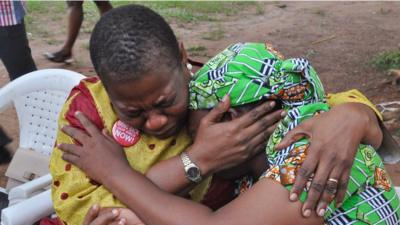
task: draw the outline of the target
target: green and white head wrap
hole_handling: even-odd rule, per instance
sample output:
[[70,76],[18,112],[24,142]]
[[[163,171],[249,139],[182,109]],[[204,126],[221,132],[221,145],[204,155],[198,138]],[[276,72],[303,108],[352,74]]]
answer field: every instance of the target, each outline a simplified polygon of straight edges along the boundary
[[324,102],[324,92],[322,84],[315,71],[306,59],[296,58],[282,60],[279,53],[273,50],[270,46],[260,43],[238,43],[230,46],[218,54],[206,63],[194,76],[189,86],[190,92],[190,108],[194,110],[199,109],[209,109],[214,107],[225,95],[230,94],[231,106],[238,106],[264,99],[276,99],[281,101],[284,108],[288,109],[294,107],[311,103],[320,102]]
[[[278,125],[266,143],[266,154],[269,167],[262,176],[279,182],[290,191],[294,184],[298,172],[306,157],[310,142],[307,137],[303,137],[281,151],[276,151],[275,147],[288,132],[304,121],[322,112],[329,110],[329,106],[325,103],[324,92],[321,82],[316,73],[307,60],[299,58],[283,60],[276,51],[267,45],[255,43],[237,43],[229,47],[214,57],[196,73],[190,84],[190,106],[192,110],[213,108],[226,94],[230,94],[231,106],[238,106],[258,101],[262,99],[277,99],[287,111],[287,115]],[[324,216],[326,224],[399,224],[400,212],[400,202],[395,190],[385,172],[382,161],[371,146],[360,145],[353,164],[342,207],[337,209],[334,202],[330,203]],[[303,203],[307,197],[311,182],[310,179],[299,198]]]

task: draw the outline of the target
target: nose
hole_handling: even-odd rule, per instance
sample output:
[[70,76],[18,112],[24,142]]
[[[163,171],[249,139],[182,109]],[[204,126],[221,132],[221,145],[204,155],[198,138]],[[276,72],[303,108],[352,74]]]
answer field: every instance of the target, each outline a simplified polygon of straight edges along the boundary
[[161,129],[167,124],[168,120],[167,116],[159,113],[160,112],[150,112],[145,123],[146,130],[147,129],[153,131],[157,131]]

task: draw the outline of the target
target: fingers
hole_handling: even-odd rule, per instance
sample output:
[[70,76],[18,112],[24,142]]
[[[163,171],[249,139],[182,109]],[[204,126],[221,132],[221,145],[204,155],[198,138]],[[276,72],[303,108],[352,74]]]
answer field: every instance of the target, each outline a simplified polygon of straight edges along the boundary
[[253,109],[242,116],[239,119],[238,118],[240,127],[244,128],[250,126],[268,113],[270,113],[273,109],[276,104],[274,101],[268,101]]
[[60,143],[62,144],[58,144],[57,147],[65,153],[71,154],[76,156],[80,156],[80,153],[82,153],[82,150],[79,149],[82,147],[74,144],[68,144]]
[[73,164],[80,168],[82,168],[80,162],[80,157],[72,154],[67,153],[63,153],[62,158],[63,160]]
[[350,172],[351,172],[350,168],[349,168],[342,172],[340,177],[338,187],[338,191],[336,195],[335,201],[336,203],[336,207],[339,208],[342,206],[343,201],[346,194],[348,183],[350,176]]
[[[317,215],[324,216],[326,210],[326,206],[332,201],[333,197],[329,192],[336,191],[337,187],[333,187],[332,181],[330,183],[329,190],[325,189],[326,188],[326,184],[331,175],[335,177],[331,179],[337,179],[339,171],[333,171],[335,159],[330,156],[326,156],[321,158],[320,162],[318,162],[318,167],[313,178],[308,194],[307,198],[303,205],[302,210],[304,216],[309,216],[312,210],[316,209],[317,204],[320,199],[322,201],[317,210]],[[315,144],[311,143],[308,151],[309,153],[308,157],[317,157],[316,152],[320,152],[321,146],[314,142]],[[325,191],[327,192],[325,196],[322,197]]]
[[265,133],[265,137],[266,135],[267,139],[271,136],[279,124],[279,122],[276,122],[275,124],[267,128],[266,132]]
[[336,167],[335,167],[330,174],[327,181],[326,182],[325,188],[321,198],[319,201],[316,212],[319,216],[323,217],[329,204],[332,202],[336,195],[338,190],[338,180],[340,176],[341,170]]
[[243,134],[249,136],[249,137],[253,137],[258,134],[262,132],[266,134],[266,130],[267,131],[269,135],[263,135],[268,138],[270,134],[271,134],[276,127],[277,123],[279,122],[282,117],[282,110],[278,110],[278,111],[273,112],[259,119],[254,123],[243,131]]
[[83,113],[79,111],[78,110],[75,114],[76,119],[77,118],[88,133],[92,137],[99,134],[100,133],[98,129]]
[[262,150],[265,150],[265,145],[270,135],[273,133],[279,122],[271,126],[267,128],[267,129],[260,133],[254,135],[256,135],[251,140],[247,142],[247,145],[253,150],[252,155],[255,154],[256,154]]
[[256,136],[251,139],[247,144],[248,145],[250,150],[249,155],[247,155],[247,158],[251,158],[252,157],[256,154],[263,150],[265,150],[265,143],[266,143],[268,139],[265,137],[267,136],[266,132],[261,132],[263,133],[260,133]]
[[98,216],[100,209],[99,205],[97,204],[96,204],[92,206],[89,210],[84,219],[83,225],[88,225]]
[[287,133],[281,141],[280,143],[275,146],[275,147],[277,150],[281,150],[290,146],[290,145],[304,137],[311,137],[311,135],[309,131],[305,128],[309,128],[304,124],[306,124],[304,121],[303,123],[299,125]]
[[[289,199],[292,201],[296,201],[298,200],[298,196],[300,196],[304,189],[311,176],[312,176],[317,166],[318,161],[315,155],[309,154],[306,158],[297,173],[296,179],[292,189],[290,193],[290,195]],[[314,185],[315,187],[313,188],[318,188],[318,187]]]
[[222,100],[222,101],[218,103],[218,105],[209,112],[202,120],[202,122],[208,123],[212,124],[220,121],[224,114],[225,113],[229,110],[230,106],[230,99],[229,95],[226,95]]
[[[313,169],[312,171],[316,171],[311,184],[308,194],[307,198],[303,205],[303,215],[307,217],[311,214],[311,211],[315,209],[318,201],[323,193],[325,186],[327,180],[332,170],[333,166],[332,160],[335,160],[330,158],[324,157],[318,162],[318,166],[317,170]],[[310,144],[308,151],[308,159],[305,160],[305,162],[310,159],[314,161],[315,165],[318,160],[316,160],[318,155],[315,153],[323,147],[317,143],[319,142],[315,142]],[[303,168],[304,166],[308,167],[308,165],[304,163],[302,166]]]
[[107,138],[109,141],[114,142],[115,142],[114,138],[113,138],[106,128],[105,127],[102,131],[103,136]]
[[[122,218],[116,221],[114,219],[114,222],[107,224],[110,225],[125,225],[127,222],[128,221],[124,218]],[[138,224],[133,224],[136,225],[140,225]]]
[[80,143],[84,143],[86,139],[87,141],[88,136],[85,132],[79,129],[75,128],[71,126],[63,126],[61,129],[63,132]]
[[[117,218],[119,215],[119,211],[118,209],[114,209],[110,211],[97,216],[96,218],[90,221],[91,222],[86,225],[107,225],[117,220]],[[122,225],[126,223],[121,224],[119,223],[117,224]]]

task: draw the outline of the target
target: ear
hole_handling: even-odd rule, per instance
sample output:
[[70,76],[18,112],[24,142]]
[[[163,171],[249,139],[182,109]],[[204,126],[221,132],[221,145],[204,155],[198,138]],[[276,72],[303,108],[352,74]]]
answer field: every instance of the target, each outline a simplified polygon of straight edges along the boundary
[[182,59],[181,58],[181,63],[184,73],[184,77],[187,81],[188,82],[190,81],[192,77],[192,73],[187,66],[188,62],[188,59],[186,50],[184,46],[183,42],[179,42],[179,47]]
[[188,64],[188,59],[186,50],[184,46],[183,42],[179,42],[179,47],[182,59],[181,60],[182,64],[186,67],[187,62]]

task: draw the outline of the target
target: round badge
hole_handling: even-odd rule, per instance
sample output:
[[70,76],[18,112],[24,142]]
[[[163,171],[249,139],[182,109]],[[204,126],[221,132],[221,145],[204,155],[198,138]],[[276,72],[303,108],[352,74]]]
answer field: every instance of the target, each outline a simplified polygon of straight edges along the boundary
[[124,147],[128,147],[133,145],[137,143],[140,138],[140,135],[139,130],[129,126],[122,122],[122,121],[119,120],[114,123],[112,130],[112,133],[113,137],[120,145]]

